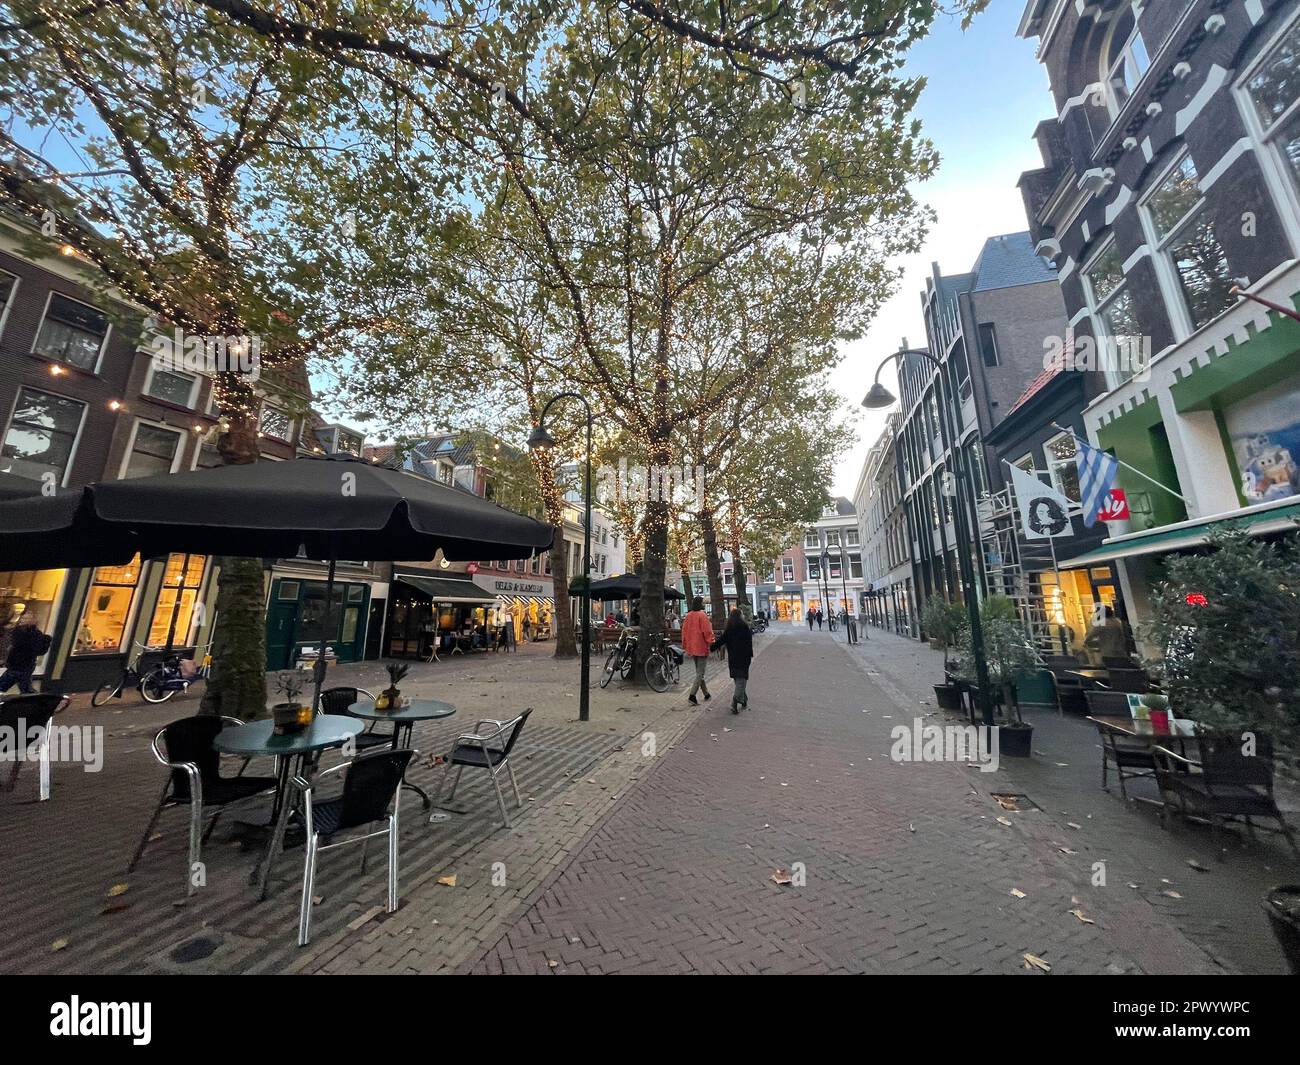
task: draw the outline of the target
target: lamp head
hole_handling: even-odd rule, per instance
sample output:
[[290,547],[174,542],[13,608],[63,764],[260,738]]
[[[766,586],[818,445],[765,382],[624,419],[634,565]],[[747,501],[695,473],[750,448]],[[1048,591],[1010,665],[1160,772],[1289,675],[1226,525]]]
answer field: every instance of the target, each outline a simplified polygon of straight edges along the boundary
[[530,434],[527,441],[528,447],[532,450],[545,450],[555,446],[555,441],[543,423],[539,424]]
[[896,397],[880,383],[875,382],[862,402],[863,406],[868,409],[879,409],[891,406],[896,402]]

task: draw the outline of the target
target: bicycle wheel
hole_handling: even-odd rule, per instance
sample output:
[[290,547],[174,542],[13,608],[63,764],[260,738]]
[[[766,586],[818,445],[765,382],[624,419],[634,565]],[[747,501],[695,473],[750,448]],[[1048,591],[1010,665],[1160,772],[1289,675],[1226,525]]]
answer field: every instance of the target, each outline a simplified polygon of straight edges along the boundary
[[669,655],[667,660],[668,666],[667,671],[670,684],[674,685],[680,684],[681,672],[681,664],[674,655]]
[[164,668],[160,667],[149,672],[141,678],[140,691],[144,699],[151,703],[158,704],[168,701],[175,693],[175,689],[166,686],[167,675]]
[[658,652],[654,652],[645,662],[644,670],[647,683],[655,692],[665,692],[670,684],[666,661],[664,656]]
[[117,680],[104,682],[96,689],[91,698],[92,707],[102,707],[112,698],[120,696],[122,688],[122,682],[120,678]]
[[619,670],[622,679],[626,681],[632,677],[635,668],[636,652],[635,646],[629,648],[620,664]]
[[612,679],[616,670],[619,650],[616,648],[609,653],[604,665],[599,683],[599,687],[604,688],[608,686]]

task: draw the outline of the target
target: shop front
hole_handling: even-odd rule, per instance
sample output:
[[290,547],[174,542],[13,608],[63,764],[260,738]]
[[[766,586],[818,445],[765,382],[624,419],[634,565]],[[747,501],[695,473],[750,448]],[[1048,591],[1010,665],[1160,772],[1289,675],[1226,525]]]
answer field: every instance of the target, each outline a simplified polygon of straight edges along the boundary
[[775,620],[790,622],[801,622],[804,617],[804,609],[802,593],[779,592],[772,593],[769,599],[771,612]]
[[89,569],[0,572],[0,609],[34,621],[53,641],[51,649],[37,665],[36,678],[72,692],[92,690],[136,658],[143,646],[162,647],[171,633],[173,648],[193,650],[206,633],[207,603],[216,593],[208,557],[174,554],[142,563],[138,555],[124,565]]
[[[545,577],[518,577],[479,573],[472,580],[481,590],[492,595],[492,624],[500,622],[508,612],[517,643],[525,638],[525,620],[527,620],[528,638],[534,640],[552,637],[554,629],[553,581]],[[578,610],[579,598],[573,595],[571,602],[574,609]]]
[[364,657],[370,590],[368,582],[335,581],[326,633],[326,581],[282,576],[271,581],[266,624],[267,670],[292,669],[305,647],[318,647],[323,639],[332,647],[338,662],[356,661]]
[[454,634],[489,629],[497,623],[497,602],[465,574],[434,575],[429,572],[395,571],[390,587],[385,647],[387,657],[431,658],[435,648]]

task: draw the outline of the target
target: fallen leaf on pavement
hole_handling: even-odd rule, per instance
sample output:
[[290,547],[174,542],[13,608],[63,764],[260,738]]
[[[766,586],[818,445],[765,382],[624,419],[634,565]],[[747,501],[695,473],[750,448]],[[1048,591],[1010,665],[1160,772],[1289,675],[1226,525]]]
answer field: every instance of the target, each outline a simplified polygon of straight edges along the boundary
[[1044,972],[1051,973],[1051,966],[1043,959],[1031,953],[1025,953],[1023,956],[1025,969],[1036,968]]
[[1200,863],[1195,859],[1187,859],[1186,864],[1197,871],[1208,873],[1210,869]]
[[51,952],[55,952],[60,951],[67,947],[69,942],[67,938],[60,938],[53,941],[50,948]]
[[129,889],[129,885],[125,883],[120,883],[112,886],[107,893],[107,897],[116,897],[126,893]]
[[1068,827],[1073,829],[1080,830],[1082,826],[1080,824],[1073,822],[1067,822]]
[[456,873],[451,875],[438,878],[437,883],[442,886],[455,887],[457,883],[457,877]]
[[1013,824],[1011,820],[1001,816],[996,819],[999,824],[1010,827]]
[[788,885],[792,883],[792,877],[788,872],[779,868],[775,870],[770,879],[775,883],[779,885]]
[[1026,893],[1023,892],[1016,888],[1012,888],[1010,894],[1014,897],[1020,899],[1027,897]]
[[1087,924],[1095,924],[1095,921],[1087,917],[1082,910],[1078,908],[1074,908],[1069,911],[1072,914],[1081,922]]
[[1074,855],[1078,852],[1067,847],[1063,846],[1059,848],[1060,853],[1067,855]]
[[1166,889],[1161,893],[1165,896],[1176,899],[1180,899],[1184,897],[1177,891]]

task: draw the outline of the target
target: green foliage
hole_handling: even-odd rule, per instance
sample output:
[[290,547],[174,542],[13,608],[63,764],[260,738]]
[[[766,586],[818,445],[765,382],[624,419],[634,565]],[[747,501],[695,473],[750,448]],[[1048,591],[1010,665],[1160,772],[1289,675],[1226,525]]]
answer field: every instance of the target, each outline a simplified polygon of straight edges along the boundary
[[[1019,712],[1014,695],[1016,683],[1021,675],[1040,666],[1039,657],[1010,600],[1000,596],[991,596],[982,603],[980,614],[984,656],[990,688],[1004,691],[1004,711],[1010,721],[1020,722]],[[957,641],[960,678],[971,684],[978,683],[970,626],[961,628]]]
[[1143,642],[1156,648],[1158,656],[1150,665],[1162,676],[1175,714],[1214,728],[1255,729],[1271,733],[1278,742],[1294,749],[1300,740],[1300,534],[1292,533],[1271,542],[1252,537],[1240,528],[1214,532],[1207,552],[1167,557],[1167,578],[1158,584],[1151,597],[1152,618],[1139,632]]
[[390,680],[390,686],[395,689],[409,672],[410,668],[410,663],[390,662],[386,664],[385,668]]

